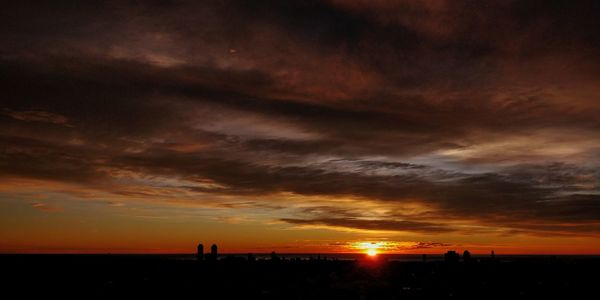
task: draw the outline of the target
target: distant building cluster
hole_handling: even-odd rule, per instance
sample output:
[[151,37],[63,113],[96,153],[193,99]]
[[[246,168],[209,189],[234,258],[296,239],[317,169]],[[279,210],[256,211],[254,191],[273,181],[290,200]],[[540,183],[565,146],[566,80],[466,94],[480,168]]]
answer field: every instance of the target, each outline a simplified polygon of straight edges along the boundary
[[204,247],[202,243],[199,243],[197,247],[197,260],[200,261],[206,260],[207,261],[214,261],[218,260],[218,248],[216,244],[211,245],[210,253],[204,253]]
[[[461,257],[456,251],[447,251],[444,255],[444,261],[447,263],[457,263],[460,261]],[[470,252],[467,250],[465,250],[462,256],[462,260],[467,263],[472,262],[474,261],[472,256]],[[492,260],[495,259],[495,254],[493,250],[491,251],[491,255],[490,257]],[[425,261],[425,255],[422,260]]]
[[[197,247],[197,261],[215,261],[219,260],[218,248],[216,244],[211,245],[209,253],[204,253],[204,245],[200,242]],[[444,255],[444,262],[451,264],[459,263],[461,260],[461,256],[457,251],[449,250]],[[468,250],[465,250],[462,255],[462,261],[466,263],[474,262],[474,260],[471,254]],[[270,260],[275,262],[280,261],[286,259],[278,256],[274,250],[270,256]],[[247,261],[257,261],[256,257],[251,253],[248,252]],[[424,263],[427,262],[427,254],[422,254],[422,260]],[[493,261],[495,258],[495,254],[492,249],[490,257]],[[321,260],[320,254],[316,260]],[[328,260],[325,256],[322,260]],[[301,260],[299,258],[291,260]],[[313,260],[312,256],[309,260]]]

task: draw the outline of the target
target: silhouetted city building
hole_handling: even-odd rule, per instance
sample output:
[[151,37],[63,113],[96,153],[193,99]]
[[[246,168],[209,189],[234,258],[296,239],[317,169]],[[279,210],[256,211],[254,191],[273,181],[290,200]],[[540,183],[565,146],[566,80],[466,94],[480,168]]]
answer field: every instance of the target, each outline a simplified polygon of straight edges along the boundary
[[426,263],[427,259],[427,255],[425,254],[423,254],[422,257],[422,262],[425,263]]
[[472,260],[472,258],[470,252],[467,250],[466,249],[463,253],[463,261],[466,262],[471,262]]
[[495,253],[493,249],[491,252],[491,258],[492,260],[495,259]]
[[218,258],[217,244],[212,244],[210,253],[204,253],[203,251],[204,249],[202,244],[198,244],[198,253],[197,255],[199,260],[204,259],[202,260],[211,261],[216,261]]
[[213,260],[217,260],[218,256],[218,249],[216,244],[213,244],[211,247],[211,255],[213,259]]
[[454,251],[449,251],[444,255],[444,259],[446,263],[458,263],[460,259],[460,255]]
[[248,253],[247,260],[252,262],[255,261],[256,261],[256,257],[251,253]]
[[197,260],[200,261],[204,260],[204,249],[203,244],[199,243],[197,247]]

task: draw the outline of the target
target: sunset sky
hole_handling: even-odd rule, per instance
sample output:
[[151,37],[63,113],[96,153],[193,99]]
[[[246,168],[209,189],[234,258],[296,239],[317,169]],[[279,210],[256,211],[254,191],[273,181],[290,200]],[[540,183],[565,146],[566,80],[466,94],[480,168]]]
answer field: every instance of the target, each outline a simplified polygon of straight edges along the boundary
[[600,1],[341,0],[321,1],[154,1],[9,1],[0,10],[0,243],[1,253],[192,253],[197,243],[218,244],[222,252],[361,252],[365,243],[379,243],[381,253],[442,253],[447,250],[506,253],[600,253]]

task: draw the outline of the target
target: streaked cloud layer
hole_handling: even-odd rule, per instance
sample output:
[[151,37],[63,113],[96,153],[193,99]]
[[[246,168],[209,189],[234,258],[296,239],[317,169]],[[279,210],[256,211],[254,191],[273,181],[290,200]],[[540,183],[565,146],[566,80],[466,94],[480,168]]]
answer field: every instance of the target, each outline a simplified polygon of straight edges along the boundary
[[[526,252],[544,244],[550,252],[600,252],[600,7],[598,1],[358,1],[58,1],[47,4],[19,2],[5,5],[2,11],[0,58],[2,99],[0,109],[0,198],[6,214],[22,214],[22,222],[4,220],[4,251],[78,250],[91,243],[99,249],[115,249],[109,233],[97,244],[83,233],[74,234],[73,241],[26,243],[18,235],[37,237],[48,233],[38,218],[54,218],[70,227],[70,219],[96,211],[99,215],[95,228],[123,228],[130,236],[144,235],[132,227],[139,217],[168,233],[189,232],[178,240],[156,244],[122,241],[120,247],[137,251],[171,251],[183,246],[185,238],[235,230],[223,239],[232,252],[267,247],[297,251],[339,251],[340,246],[382,239],[406,252],[465,245],[478,249],[503,248]],[[261,241],[247,241],[243,236],[266,233]]]

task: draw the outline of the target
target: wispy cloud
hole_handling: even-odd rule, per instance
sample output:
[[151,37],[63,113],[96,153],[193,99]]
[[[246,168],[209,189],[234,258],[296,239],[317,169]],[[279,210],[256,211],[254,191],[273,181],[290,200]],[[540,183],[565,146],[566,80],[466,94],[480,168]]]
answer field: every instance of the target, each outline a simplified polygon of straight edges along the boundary
[[53,205],[40,202],[33,202],[32,204],[31,202],[31,207],[40,211],[47,212],[59,212],[64,210],[62,209],[64,208]]
[[27,111],[14,111],[10,109],[4,109],[3,114],[4,114],[18,120],[30,122],[40,122],[49,123],[67,126],[73,126],[68,123],[68,119],[62,115],[49,112],[45,111],[35,111],[31,110]]

